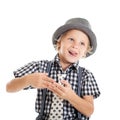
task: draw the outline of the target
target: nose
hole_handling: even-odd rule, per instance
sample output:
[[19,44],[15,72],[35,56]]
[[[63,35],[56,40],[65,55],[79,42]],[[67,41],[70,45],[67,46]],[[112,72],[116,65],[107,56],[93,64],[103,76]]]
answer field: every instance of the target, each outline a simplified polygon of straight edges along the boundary
[[80,45],[79,44],[78,42],[74,42],[73,44],[73,48],[78,49]]

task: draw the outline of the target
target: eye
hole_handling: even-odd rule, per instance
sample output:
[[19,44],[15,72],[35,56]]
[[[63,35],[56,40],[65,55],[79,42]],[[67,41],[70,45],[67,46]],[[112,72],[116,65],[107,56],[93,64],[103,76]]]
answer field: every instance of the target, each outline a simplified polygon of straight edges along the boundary
[[81,45],[85,46],[85,43],[84,42],[80,42],[80,46]]
[[74,39],[72,38],[67,38],[71,41],[74,41]]

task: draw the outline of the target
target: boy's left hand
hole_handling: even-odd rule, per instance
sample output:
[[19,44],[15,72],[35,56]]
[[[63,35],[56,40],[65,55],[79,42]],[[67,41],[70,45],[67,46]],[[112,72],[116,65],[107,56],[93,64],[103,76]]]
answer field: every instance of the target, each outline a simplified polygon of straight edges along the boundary
[[[48,89],[55,93],[55,94],[57,94],[60,98],[65,99],[67,100],[69,98],[69,96],[71,96],[74,91],[72,90],[71,85],[69,84],[68,81],[65,80],[61,80],[61,84],[55,82],[52,84],[48,86]],[[61,85],[62,84],[62,85]]]

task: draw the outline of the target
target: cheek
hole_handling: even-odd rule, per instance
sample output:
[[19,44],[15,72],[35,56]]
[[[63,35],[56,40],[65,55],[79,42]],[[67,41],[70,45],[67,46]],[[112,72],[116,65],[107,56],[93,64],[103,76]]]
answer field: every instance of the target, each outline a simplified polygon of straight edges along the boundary
[[80,49],[79,52],[79,56],[80,58],[86,55],[86,49]]
[[87,50],[85,48],[82,52],[82,57],[85,57],[87,53]]
[[64,51],[65,51],[63,46],[60,46],[59,49],[59,53],[64,53]]
[[67,49],[66,46],[62,45],[59,47],[59,48],[58,52],[63,55],[65,55],[67,53]]

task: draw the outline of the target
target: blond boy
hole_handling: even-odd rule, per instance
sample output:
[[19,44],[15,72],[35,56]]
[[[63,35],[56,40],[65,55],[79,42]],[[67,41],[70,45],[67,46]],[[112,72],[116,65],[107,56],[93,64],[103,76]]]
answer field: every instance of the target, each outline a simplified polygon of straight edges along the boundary
[[[71,19],[70,19],[63,25],[58,28],[53,35],[52,41],[55,48],[58,52],[54,59],[53,58],[52,63],[49,75],[45,73],[47,66],[48,61],[46,60],[37,61],[29,63],[14,72],[15,78],[9,82],[6,86],[6,90],[9,92],[14,92],[19,91],[25,88],[31,88],[29,87],[35,88],[38,90],[36,102],[36,112],[40,113],[41,112],[42,90],[46,88],[47,90],[45,104],[44,113],[42,117],[42,118],[36,120],[89,120],[89,119],[92,114],[94,110],[94,98],[97,98],[100,94],[100,92],[98,86],[94,77],[92,73],[86,69],[82,67],[81,87],[80,92],[80,97],[77,93],[78,87],[78,77],[77,73],[79,66],[79,60],[83,58],[88,57],[93,54],[96,50],[97,44],[95,35],[91,29],[89,22],[85,19],[81,18],[73,18]],[[78,116],[78,111],[82,117],[78,118]]]

